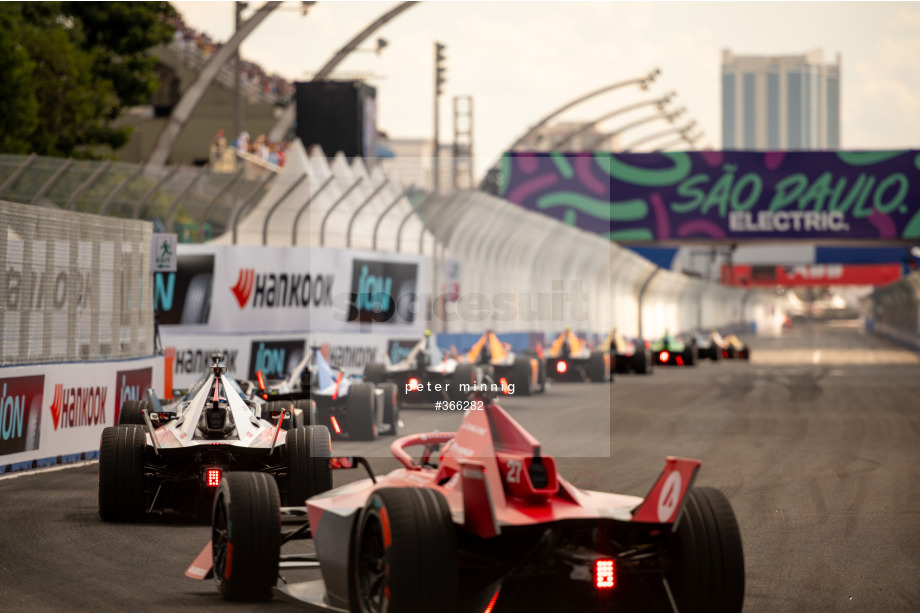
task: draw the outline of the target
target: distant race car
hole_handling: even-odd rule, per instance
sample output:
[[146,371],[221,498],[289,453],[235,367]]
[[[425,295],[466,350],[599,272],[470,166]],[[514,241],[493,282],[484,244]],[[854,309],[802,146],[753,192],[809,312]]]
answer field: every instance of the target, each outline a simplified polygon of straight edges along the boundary
[[[306,499],[307,523],[282,533],[278,494],[265,474],[239,472],[228,475],[218,491],[210,541],[186,571],[187,576],[201,580],[213,577],[224,600],[269,600],[273,595],[326,611],[383,612],[451,612],[674,611],[703,612],[742,611],[745,588],[744,555],[739,528],[730,502],[718,488],[692,486],[701,462],[668,456],[665,468],[645,498],[579,489],[560,476],[553,457],[544,454],[540,443],[487,395],[479,396],[484,410],[466,412],[457,433],[434,432],[403,437],[393,443],[390,450],[403,467],[377,477],[361,457],[332,458],[330,465],[337,468],[365,467],[370,477]],[[276,586],[279,570],[320,568],[322,579]],[[312,548],[281,554],[281,545],[293,538],[312,539]],[[424,452],[418,461],[406,449],[424,445]]]
[[697,355],[697,350],[695,340],[684,341],[683,339],[674,336],[669,333],[665,333],[664,337],[651,343],[651,349],[655,364],[666,365],[691,366],[696,363]]
[[713,330],[708,333],[701,331],[694,331],[692,335],[697,347],[697,356],[700,360],[707,359],[714,361],[722,360],[725,341],[717,330]]
[[281,428],[286,412],[280,412],[273,423],[262,417],[262,406],[241,396],[235,381],[227,375],[225,366],[215,356],[206,376],[189,399],[162,408],[154,398],[155,409],[131,407],[121,413],[118,426],[105,428],[102,433],[100,447],[98,493],[99,516],[105,521],[137,521],[149,513],[171,513],[203,519],[210,514],[215,491],[228,471],[260,471],[276,482],[283,501],[301,501],[332,486],[327,460],[331,454],[330,434],[325,426],[298,426],[289,430]]
[[546,385],[546,376],[545,363],[537,356],[516,355],[501,342],[493,331],[487,331],[472,347],[469,351],[459,357],[462,364],[467,363],[479,366],[485,375],[489,375],[498,385],[502,392],[523,396],[544,392]]
[[641,374],[650,374],[654,372],[655,363],[652,353],[650,344],[642,338],[628,339],[615,329],[598,345],[598,349],[610,352],[613,356],[612,367],[616,373],[626,373],[633,372]]
[[376,384],[391,383],[397,385],[397,400],[400,407],[415,405],[432,405],[438,401],[461,401],[467,399],[472,389],[481,379],[481,370],[476,364],[462,363],[438,347],[436,337],[431,331],[425,331],[424,335],[404,359],[394,364],[384,363],[369,363],[365,368],[364,374],[365,380]]
[[734,334],[730,334],[725,338],[726,344],[723,350],[723,358],[749,360],[750,358],[750,349],[748,345],[742,341]]
[[608,382],[612,380],[612,363],[610,351],[593,350],[586,341],[577,337],[570,329],[566,329],[554,340],[549,349],[543,352],[548,377],[556,381],[575,381]]
[[291,401],[311,400],[315,403],[316,413],[315,423],[326,425],[334,436],[341,435],[354,440],[374,440],[380,434],[398,435],[397,385],[390,383],[375,384],[371,381],[359,381],[352,377],[347,377],[342,370],[331,366],[321,352],[319,346],[313,346],[310,353],[295,367],[286,379],[274,381],[265,379],[258,372],[258,385],[264,399],[269,400],[269,410],[291,406]]

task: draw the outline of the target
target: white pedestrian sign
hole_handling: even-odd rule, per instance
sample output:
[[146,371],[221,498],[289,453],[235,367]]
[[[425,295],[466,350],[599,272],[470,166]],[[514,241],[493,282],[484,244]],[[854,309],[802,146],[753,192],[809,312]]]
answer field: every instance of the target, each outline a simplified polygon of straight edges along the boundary
[[177,234],[161,233],[154,233],[151,237],[151,243],[150,266],[151,272],[175,272],[177,268],[177,256],[176,252],[177,238]]

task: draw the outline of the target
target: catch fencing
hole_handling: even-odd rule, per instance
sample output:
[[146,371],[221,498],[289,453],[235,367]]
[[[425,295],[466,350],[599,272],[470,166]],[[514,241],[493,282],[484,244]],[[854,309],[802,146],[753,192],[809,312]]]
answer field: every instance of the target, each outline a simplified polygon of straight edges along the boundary
[[60,362],[117,360],[148,356],[153,353],[153,324],[151,278],[149,262],[151,222],[119,219],[0,201],[0,332],[0,366]]

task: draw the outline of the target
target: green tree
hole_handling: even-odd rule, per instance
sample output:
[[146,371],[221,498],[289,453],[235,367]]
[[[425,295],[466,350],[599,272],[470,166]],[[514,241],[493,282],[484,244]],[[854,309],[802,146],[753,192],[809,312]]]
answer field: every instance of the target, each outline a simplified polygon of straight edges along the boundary
[[156,59],[147,53],[151,47],[171,41],[174,29],[166,19],[176,14],[169,2],[1,2],[0,7],[0,67],[5,85],[0,89],[0,151],[55,156],[100,157],[125,145],[131,132],[129,127],[114,128],[111,123],[128,108],[147,102],[158,86],[155,69]]

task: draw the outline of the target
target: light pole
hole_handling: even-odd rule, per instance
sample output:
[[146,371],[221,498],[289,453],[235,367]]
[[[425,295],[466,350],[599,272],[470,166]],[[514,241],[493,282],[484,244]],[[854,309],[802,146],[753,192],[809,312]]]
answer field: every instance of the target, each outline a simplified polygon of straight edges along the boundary
[[[378,29],[407,9],[415,5],[417,1],[407,1],[399,4],[386,12],[356,35],[331,58],[324,64],[311,80],[316,81],[326,79],[339,64],[365,40]],[[281,141],[292,126],[296,117],[296,101],[290,102],[267,135],[268,139],[275,142]]]
[[624,153],[629,153],[636,147],[647,142],[666,136],[673,134],[679,134],[683,137],[686,137],[689,132],[696,124],[696,120],[692,120],[691,122],[681,127],[669,129],[643,137],[635,141],[624,147],[621,151]]
[[446,80],[444,76],[446,69],[442,63],[446,60],[444,53],[446,47],[441,43],[435,42],[435,49],[434,95],[434,111],[433,115],[434,119],[433,142],[433,191],[438,194],[440,185],[440,168],[439,163],[440,159],[439,142],[439,100],[443,91],[442,87]]
[[[234,77],[235,105],[235,121],[234,125],[235,131],[230,141],[231,142],[241,134],[243,130],[244,120],[244,111],[242,91],[242,76],[241,58],[238,46],[234,53],[234,62],[235,66]],[[242,2],[238,1],[234,2],[235,8],[235,33],[240,30],[241,19],[243,10],[248,7],[248,2]]]
[[[637,84],[643,92],[661,73],[660,68],[655,68],[645,76],[617,82],[603,87],[576,98],[553,111],[541,119],[511,145],[505,151],[512,151],[551,120],[562,113],[587,100],[607,92],[627,86]],[[479,188],[483,189],[494,173],[499,170],[502,158],[500,155],[490,168],[480,183]]]
[[664,97],[640,102],[621,107],[597,118],[591,122],[587,122],[572,132],[559,138],[549,146],[549,150],[559,150],[579,136],[603,122],[614,117],[633,110],[647,106],[656,106],[659,110],[663,110],[665,105],[669,102],[676,96],[676,92],[672,91]]
[[628,130],[647,123],[661,119],[667,120],[670,124],[685,112],[686,108],[682,107],[670,113],[663,113],[659,112],[634,121],[608,133],[602,134],[587,144],[586,149],[590,151],[605,140],[620,135]]

